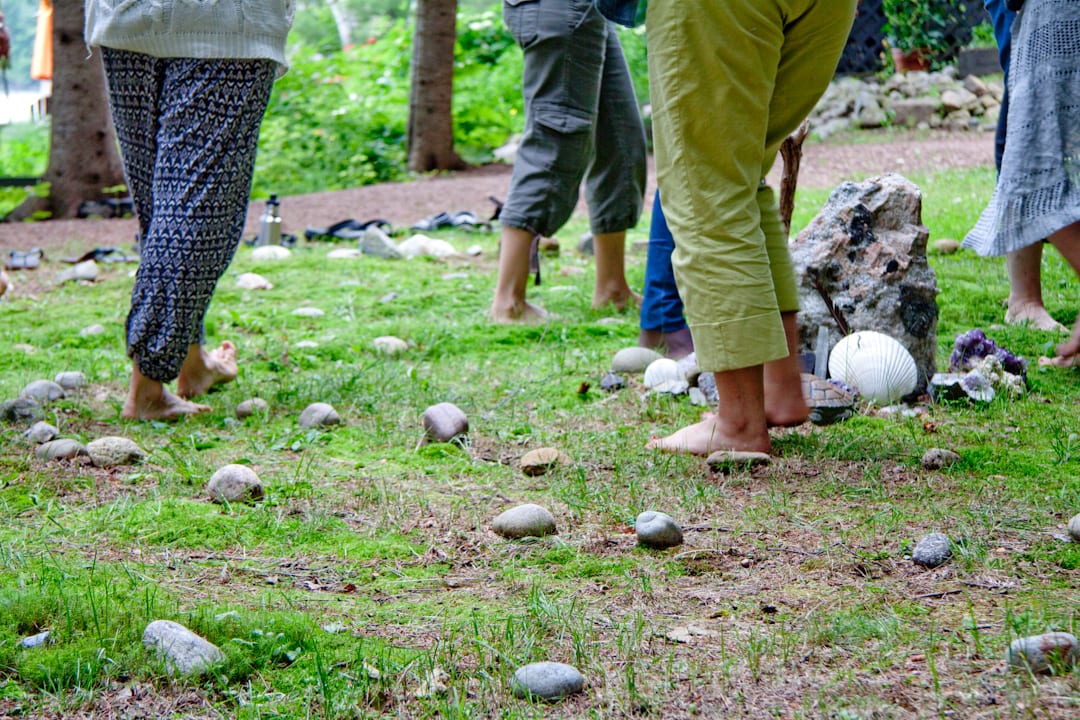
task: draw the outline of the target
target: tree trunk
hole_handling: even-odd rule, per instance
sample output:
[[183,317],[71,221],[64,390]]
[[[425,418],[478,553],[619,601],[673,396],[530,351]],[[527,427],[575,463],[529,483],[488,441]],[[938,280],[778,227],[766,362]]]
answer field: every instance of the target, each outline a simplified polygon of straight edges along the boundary
[[452,91],[457,0],[418,0],[412,59],[408,132],[408,165],[410,170],[418,172],[459,169],[466,165],[453,149]]
[[348,10],[344,5],[342,0],[326,0],[328,6],[335,23],[341,44],[342,49],[347,48],[352,42],[353,22]]
[[60,0],[54,4],[53,29],[54,75],[52,84],[50,150],[48,165],[41,180],[50,184],[47,196],[28,198],[8,215],[7,220],[22,220],[44,211],[54,218],[74,217],[81,202],[100,198],[103,188],[124,183],[123,170],[108,105],[100,53],[95,51],[89,60],[83,37],[83,3],[79,0]]

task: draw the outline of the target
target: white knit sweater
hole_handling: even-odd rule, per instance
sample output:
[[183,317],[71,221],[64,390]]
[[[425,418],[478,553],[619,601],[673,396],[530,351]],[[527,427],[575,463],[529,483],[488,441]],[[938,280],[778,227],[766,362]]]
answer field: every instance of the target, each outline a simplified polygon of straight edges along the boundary
[[286,68],[285,41],[294,16],[295,0],[85,0],[85,41],[89,47],[102,46],[142,53],[156,57],[174,57],[216,59],[269,59]]

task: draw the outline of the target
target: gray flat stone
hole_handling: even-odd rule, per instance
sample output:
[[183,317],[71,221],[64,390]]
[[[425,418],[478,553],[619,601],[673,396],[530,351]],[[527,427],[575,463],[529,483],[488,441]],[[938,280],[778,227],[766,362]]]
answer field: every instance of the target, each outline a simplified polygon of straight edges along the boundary
[[557,533],[555,518],[546,508],[535,504],[524,504],[507,510],[493,519],[491,526],[493,531],[503,537],[510,539],[515,539],[525,537],[540,537]]
[[88,381],[84,373],[77,371],[66,371],[56,375],[54,382],[67,391],[75,391],[87,386]]
[[94,465],[98,467],[108,467],[137,464],[145,457],[145,453],[130,439],[117,436],[107,436],[92,441],[86,445],[86,449],[92,460]]
[[258,413],[265,413],[269,408],[268,403],[261,398],[256,397],[243,401],[237,405],[235,412],[237,419],[244,419]]
[[53,381],[45,380],[35,380],[24,387],[20,394],[21,397],[32,399],[42,404],[64,398],[65,394],[63,387]]
[[264,495],[263,484],[255,471],[245,465],[229,464],[218,469],[211,477],[207,485],[207,491],[214,502],[225,503],[253,502],[263,499]]
[[912,561],[916,564],[932,569],[945,563],[952,557],[951,542],[947,535],[940,533],[931,533],[918,542],[912,553]]
[[423,426],[428,437],[437,442],[449,442],[468,433],[469,427],[468,418],[462,410],[452,403],[444,402],[428,407],[423,414]]
[[213,665],[222,662],[225,658],[224,653],[217,647],[178,623],[166,620],[157,620],[150,623],[144,631],[142,640],[145,647],[153,652],[164,661],[170,673],[180,675],[201,674]]
[[42,419],[44,414],[39,404],[31,398],[21,397],[14,400],[4,402],[0,407],[0,418],[10,423],[30,425]]
[[1080,660],[1080,646],[1076,637],[1071,634],[1063,632],[1051,632],[1045,634],[1020,638],[1011,643],[1006,656],[1007,664],[1014,669],[1026,670],[1035,673],[1047,673],[1055,669],[1067,671],[1070,666]]
[[45,630],[34,635],[22,638],[18,643],[20,647],[27,648],[33,648],[43,646],[52,643],[51,631]]
[[923,468],[930,470],[940,470],[951,466],[960,460],[960,455],[950,450],[938,448],[930,448],[923,455],[921,461]]
[[635,522],[635,530],[637,538],[639,544],[654,549],[665,549],[682,544],[684,539],[681,527],[671,516],[665,513],[656,511],[645,511],[638,515]]
[[88,454],[86,447],[77,441],[72,439],[57,439],[39,445],[35,450],[35,456],[40,460],[44,461],[65,460],[73,458],[77,456]]
[[28,442],[34,444],[40,444],[48,442],[56,438],[58,434],[57,428],[43,421],[35,422],[23,435],[24,439]]
[[556,701],[583,691],[584,679],[580,672],[571,665],[555,662],[539,662],[526,665],[516,670],[511,682],[511,688],[514,695],[520,698],[534,696],[549,701]]
[[301,427],[306,429],[330,426],[340,424],[341,420],[339,415],[333,407],[326,403],[317,402],[309,405],[301,414],[298,422]]
[[1070,519],[1067,526],[1067,533],[1074,542],[1080,542],[1080,514],[1076,514]]
[[377,227],[372,226],[365,229],[360,241],[360,251],[366,254],[388,259],[398,259],[402,257],[402,253],[392,239],[384,232]]

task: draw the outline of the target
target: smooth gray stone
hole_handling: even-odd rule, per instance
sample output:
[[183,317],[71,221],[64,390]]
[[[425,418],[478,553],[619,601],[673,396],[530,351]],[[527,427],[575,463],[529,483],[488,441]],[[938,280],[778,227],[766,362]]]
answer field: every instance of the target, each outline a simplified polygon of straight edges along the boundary
[[318,427],[330,426],[340,424],[341,420],[339,415],[333,407],[326,403],[317,402],[311,404],[302,412],[298,422],[301,427],[306,429]]
[[235,414],[238,419],[244,419],[257,413],[265,413],[269,408],[268,403],[261,398],[256,397],[241,402],[236,406]]
[[626,387],[626,382],[623,377],[613,372],[608,371],[600,380],[600,388],[607,392],[615,392]]
[[1074,542],[1080,542],[1080,514],[1076,514],[1070,519],[1067,526],[1067,533]]
[[21,397],[14,400],[4,402],[0,407],[0,415],[6,422],[30,425],[42,419],[43,412],[39,404],[31,398]]
[[35,380],[24,387],[20,394],[21,397],[33,399],[39,403],[45,403],[54,401],[65,397],[64,389],[58,384],[52,381],[46,380]]
[[52,643],[51,632],[47,630],[31,636],[22,638],[18,643],[20,647],[27,648],[32,648],[41,646]]
[[670,515],[656,511],[645,511],[638,515],[635,522],[635,530],[639,544],[654,549],[664,549],[680,545],[684,539],[681,527]]
[[533,536],[540,537],[557,533],[556,523],[554,517],[547,509],[535,504],[524,504],[505,511],[492,520],[491,526],[494,532],[509,539],[514,539]]
[[571,665],[555,662],[539,662],[526,665],[515,671],[511,684],[512,693],[517,697],[522,698],[533,696],[549,701],[556,701],[583,691],[584,679],[580,672]]
[[207,491],[214,502],[222,503],[226,502],[231,503],[248,502],[261,500],[264,496],[263,484],[257,474],[250,468],[244,465],[236,464],[228,464],[218,469],[211,477],[207,485]]
[[653,362],[664,357],[652,349],[634,346],[622,349],[616,353],[612,361],[611,372],[635,373],[642,372]]
[[150,623],[144,631],[142,639],[144,646],[164,661],[170,673],[181,675],[200,674],[213,665],[222,662],[225,658],[224,653],[216,646],[176,622],[165,620],[157,620]]
[[921,461],[922,466],[928,470],[940,470],[951,466],[960,460],[960,455],[950,450],[938,448],[930,448],[923,455]]
[[940,533],[931,533],[918,542],[912,553],[912,559],[914,563],[929,568],[934,568],[940,566],[952,557],[951,543],[947,535]]
[[86,447],[77,441],[72,439],[57,439],[39,445],[35,450],[35,455],[38,459],[43,461],[64,460],[73,458],[77,456],[88,454]]
[[78,390],[87,386],[88,382],[87,378],[82,372],[76,371],[66,371],[56,375],[53,381],[65,390],[71,391]]
[[95,325],[87,326],[79,331],[79,335],[85,337],[103,334],[106,332],[106,328],[100,324],[93,324]]
[[428,407],[423,414],[423,425],[426,433],[429,437],[437,442],[449,442],[468,433],[469,425],[467,417],[463,411],[452,403],[444,402]]
[[86,449],[92,460],[94,465],[98,467],[110,467],[140,463],[146,454],[133,441],[127,438],[116,436],[107,436],[92,441],[87,444]]
[[1071,634],[1063,632],[1051,632],[1045,634],[1020,638],[1011,643],[1006,655],[1007,663],[1011,668],[1025,670],[1035,673],[1049,672],[1056,668],[1067,671],[1069,667],[1080,660],[1080,646],[1076,637]]
[[365,229],[360,241],[360,250],[365,254],[372,255],[388,259],[398,259],[402,257],[402,253],[392,239],[384,232],[377,227],[373,226]]
[[43,421],[35,422],[23,435],[24,439],[33,444],[40,444],[48,442],[56,438],[58,434],[57,428]]

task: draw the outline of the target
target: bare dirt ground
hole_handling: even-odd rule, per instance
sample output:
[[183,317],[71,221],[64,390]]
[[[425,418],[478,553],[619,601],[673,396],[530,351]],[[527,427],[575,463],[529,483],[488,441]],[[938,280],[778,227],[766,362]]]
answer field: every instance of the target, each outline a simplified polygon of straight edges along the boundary
[[[406,227],[437,212],[470,210],[483,219],[490,217],[495,207],[488,197],[505,198],[512,169],[507,165],[493,164],[444,175],[427,177],[410,182],[385,184],[282,198],[283,230],[301,237],[306,226],[324,226],[349,217],[359,220],[386,219],[396,228]],[[941,169],[986,166],[993,164],[993,133],[973,131],[963,132],[860,134],[851,142],[808,143],[805,147],[799,175],[799,187],[832,188],[840,182],[888,172],[923,173]],[[137,229],[134,219],[102,220],[59,220],[29,223],[0,224],[0,253],[5,256],[12,249],[42,248],[45,254],[45,270],[61,268],[60,257],[79,255],[96,247],[118,247],[129,250]],[[254,236],[263,202],[252,202],[244,236]],[[29,292],[38,284],[29,272],[13,278]],[[650,167],[648,202],[656,181]],[[779,179],[779,161],[771,176],[774,183]]]

